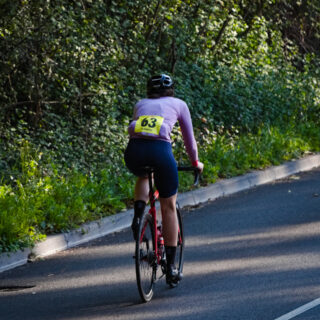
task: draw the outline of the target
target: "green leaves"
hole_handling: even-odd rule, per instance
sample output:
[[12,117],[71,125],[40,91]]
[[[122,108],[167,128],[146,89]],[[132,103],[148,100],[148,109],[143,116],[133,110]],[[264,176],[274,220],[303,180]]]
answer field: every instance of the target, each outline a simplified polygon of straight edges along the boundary
[[[122,169],[115,169],[111,166],[93,175],[88,175],[72,170],[65,176],[60,175],[57,170],[53,167],[50,173],[46,169],[39,166],[34,157],[39,158],[38,154],[32,154],[29,145],[26,141],[21,151],[21,165],[23,169],[20,178],[14,181],[14,186],[4,184],[0,186],[0,231],[1,237],[0,252],[10,251],[26,247],[43,238],[48,234],[70,230],[79,226],[84,222],[97,219],[124,209],[126,200],[133,191],[133,180],[128,178],[128,173]],[[118,175],[114,175],[115,171],[118,171]]]
[[[186,101],[191,111],[197,140],[201,148],[201,158],[206,164],[205,178],[207,184],[221,177],[227,177],[280,162],[308,151],[318,150],[320,137],[318,131],[320,115],[319,4],[316,0],[300,1],[272,0],[256,2],[244,1],[157,0],[117,1],[64,1],[29,1],[1,1],[0,16],[0,216],[0,245],[7,250],[30,244],[47,233],[69,229],[85,221],[117,211],[129,204],[133,191],[133,178],[127,171],[123,162],[123,154],[128,138],[126,130],[136,101],[145,96],[145,81],[152,73],[167,72],[174,76],[176,96]],[[176,160],[188,162],[179,132],[175,129],[174,143]],[[183,190],[190,184],[189,178],[180,176]]]

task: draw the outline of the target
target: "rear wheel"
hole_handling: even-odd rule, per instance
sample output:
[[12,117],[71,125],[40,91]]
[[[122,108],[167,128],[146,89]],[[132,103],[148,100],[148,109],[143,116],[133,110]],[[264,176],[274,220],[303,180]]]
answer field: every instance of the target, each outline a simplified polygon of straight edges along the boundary
[[154,235],[154,229],[153,225],[152,218],[149,213],[144,213],[139,228],[139,233],[136,242],[135,258],[136,266],[136,274],[138,290],[142,300],[146,302],[150,301],[153,295],[153,289],[156,278],[157,265],[156,260],[155,252]]

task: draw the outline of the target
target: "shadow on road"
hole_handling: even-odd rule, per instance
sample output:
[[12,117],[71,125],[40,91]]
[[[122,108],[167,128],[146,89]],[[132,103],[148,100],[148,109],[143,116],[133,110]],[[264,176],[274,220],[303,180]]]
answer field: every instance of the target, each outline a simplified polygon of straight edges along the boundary
[[[173,290],[168,289],[163,280],[157,284],[154,300],[147,304],[141,304],[136,286],[133,256],[134,246],[130,231],[114,234],[34,263],[0,274],[0,320],[9,320],[100,319],[249,319],[270,320],[283,314],[283,305],[288,310],[292,310],[301,302],[301,294],[306,301],[310,301],[319,294],[320,262],[319,250],[320,242],[320,197],[314,196],[320,189],[320,173],[316,171],[316,175],[304,174],[297,179],[290,179],[257,188],[215,201],[190,212],[184,213],[186,241],[184,279],[180,286]],[[35,286],[9,291],[1,288],[12,286]]]

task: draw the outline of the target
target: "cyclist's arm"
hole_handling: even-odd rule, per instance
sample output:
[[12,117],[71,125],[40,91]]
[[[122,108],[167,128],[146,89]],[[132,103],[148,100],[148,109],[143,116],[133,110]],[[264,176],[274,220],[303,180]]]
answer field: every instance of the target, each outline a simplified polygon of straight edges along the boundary
[[183,138],[187,153],[191,162],[194,167],[198,167],[201,172],[203,168],[203,164],[199,161],[198,157],[198,153],[197,144],[194,137],[193,127],[190,113],[189,109],[185,103],[181,104],[180,114],[178,118],[179,123],[181,130]]

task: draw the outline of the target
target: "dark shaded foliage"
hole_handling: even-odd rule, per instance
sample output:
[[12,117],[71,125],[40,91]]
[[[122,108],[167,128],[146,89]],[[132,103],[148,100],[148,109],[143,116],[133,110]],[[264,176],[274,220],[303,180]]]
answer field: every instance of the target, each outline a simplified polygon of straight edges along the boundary
[[[26,216],[23,234],[29,239],[40,233],[53,232],[74,226],[88,218],[87,213],[92,212],[94,217],[110,213],[128,203],[129,192],[132,188],[121,157],[127,141],[126,128],[131,118],[134,103],[145,94],[145,80],[153,73],[165,72],[173,75],[176,83],[176,95],[186,101],[191,109],[197,138],[203,148],[202,156],[207,158],[207,182],[213,181],[216,177],[241,173],[243,169],[272,163],[266,150],[261,151],[260,160],[256,163],[253,156],[245,157],[243,154],[233,161],[233,143],[238,140],[246,152],[256,154],[249,146],[258,136],[268,141],[267,133],[276,134],[277,144],[272,139],[271,145],[287,146],[292,157],[295,153],[293,145],[297,147],[298,153],[313,150],[319,137],[311,126],[319,126],[319,53],[320,43],[319,2],[315,0],[288,1],[284,0],[220,0],[170,0],[94,0],[69,1],[61,0],[0,0],[0,173],[3,185],[0,197],[5,198],[0,216],[0,230],[11,229],[7,217],[21,207],[20,216]],[[185,159],[179,134],[173,136],[177,159]],[[291,146],[282,141],[282,134],[286,136],[298,134]],[[26,201],[23,195],[23,189],[39,196]],[[57,189],[62,193],[73,204],[66,208]],[[65,219],[73,211],[78,212],[68,226]],[[6,244],[21,231],[8,232]],[[103,192],[111,196],[109,200],[104,200]],[[18,198],[10,198],[10,193],[19,194]],[[284,159],[290,156],[277,152]],[[59,214],[49,216],[55,209]],[[213,157],[219,157],[219,165]],[[98,177],[105,181],[100,185]],[[77,192],[71,192],[72,184]],[[274,152],[273,159],[278,161]]]

